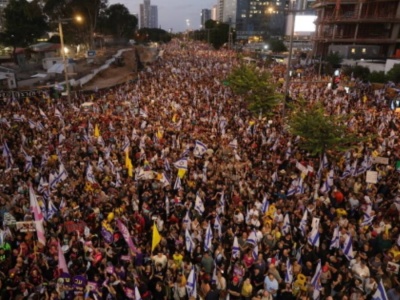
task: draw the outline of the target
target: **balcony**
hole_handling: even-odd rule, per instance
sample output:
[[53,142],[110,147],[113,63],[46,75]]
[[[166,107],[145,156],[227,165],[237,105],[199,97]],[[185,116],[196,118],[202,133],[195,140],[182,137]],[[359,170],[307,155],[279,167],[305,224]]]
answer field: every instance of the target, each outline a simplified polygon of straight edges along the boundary
[[[337,4],[337,0],[321,0],[319,1],[317,0],[312,6],[313,9],[319,9],[328,6],[334,6]],[[346,4],[350,4],[365,3],[369,1],[365,0],[341,0],[340,3],[342,5]],[[392,2],[389,0],[374,0],[375,3],[380,2]]]
[[313,36],[315,37],[311,38],[315,41],[325,43],[356,43],[361,44],[359,43],[370,44],[390,44],[399,43],[400,39],[392,39],[387,36],[376,35],[376,36],[372,35],[366,36],[359,36],[358,38],[354,38],[354,35],[337,35],[334,37],[330,34],[326,34],[324,35]]
[[342,14],[338,14],[337,16],[333,14],[329,16],[327,16],[322,20],[317,19],[315,24],[330,24],[335,23],[333,24],[348,23],[400,23],[400,19],[396,18],[394,13],[384,15],[386,14],[369,15],[357,17],[355,16],[354,12],[349,11]]

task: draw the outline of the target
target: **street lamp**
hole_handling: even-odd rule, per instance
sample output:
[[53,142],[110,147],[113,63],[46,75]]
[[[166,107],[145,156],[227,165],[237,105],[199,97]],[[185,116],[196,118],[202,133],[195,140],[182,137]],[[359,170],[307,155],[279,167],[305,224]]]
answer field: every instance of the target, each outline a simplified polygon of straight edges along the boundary
[[60,39],[61,49],[61,53],[63,61],[65,78],[66,89],[68,102],[70,105],[71,103],[70,87],[68,75],[68,70],[66,56],[66,50],[64,42],[64,38],[62,24],[72,20],[75,20],[81,23],[82,19],[80,16],[76,16],[75,18],[61,19],[58,20],[58,26]]

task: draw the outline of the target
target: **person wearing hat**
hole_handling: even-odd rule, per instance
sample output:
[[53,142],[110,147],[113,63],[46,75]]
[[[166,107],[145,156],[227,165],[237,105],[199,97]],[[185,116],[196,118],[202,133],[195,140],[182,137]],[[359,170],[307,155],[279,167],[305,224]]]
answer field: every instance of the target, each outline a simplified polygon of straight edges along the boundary
[[228,285],[228,286],[227,290],[231,300],[240,300],[241,298],[241,288],[239,282],[239,278],[236,276],[235,275],[232,279],[232,280]]

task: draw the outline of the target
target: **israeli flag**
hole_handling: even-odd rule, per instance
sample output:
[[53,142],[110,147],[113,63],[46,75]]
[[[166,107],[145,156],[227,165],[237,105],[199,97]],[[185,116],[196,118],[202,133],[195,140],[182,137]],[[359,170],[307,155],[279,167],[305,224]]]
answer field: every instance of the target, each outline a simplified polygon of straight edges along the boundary
[[311,284],[314,289],[313,295],[313,299],[319,299],[319,295],[321,290],[320,278],[322,273],[321,265],[321,261],[319,261],[315,272],[314,276],[312,277]]
[[42,110],[42,109],[39,108],[39,113],[44,119],[48,119],[46,115]]
[[291,155],[292,157],[292,152],[291,147],[288,147],[285,154],[285,158],[286,160],[290,159]]
[[171,171],[171,167],[170,166],[169,161],[166,157],[164,160],[164,169],[167,171]]
[[376,290],[372,297],[372,300],[389,300],[388,296],[387,296],[382,280],[382,278],[379,282]]
[[345,256],[349,261],[353,259],[354,258],[353,251],[353,244],[352,237],[349,235],[348,235],[343,245],[342,249],[343,253]]
[[321,188],[320,187],[320,192],[322,193],[326,193],[330,191],[330,190],[333,186],[334,176],[334,172],[332,168],[328,174],[326,179]]
[[257,236],[255,231],[253,229],[249,235],[246,241],[246,243],[247,243],[255,247],[257,244]]
[[271,178],[273,183],[275,183],[278,179],[278,174],[276,170],[272,175]]
[[63,118],[63,116],[61,112],[56,108],[55,107],[55,112],[54,113],[55,117],[57,117],[61,119]]
[[323,156],[322,165],[323,163],[323,168],[325,169],[329,167],[329,163],[326,155],[325,153]]
[[222,234],[222,226],[221,221],[218,215],[217,215],[215,219],[213,227],[214,227],[214,230],[216,230],[218,234],[218,237],[221,238]]
[[182,187],[181,182],[181,180],[179,176],[177,176],[176,179],[174,186],[174,190],[178,190]]
[[105,163],[101,156],[99,156],[98,162],[97,166],[99,170],[104,171]]
[[219,203],[221,207],[221,211],[223,215],[225,212],[225,198],[224,191],[222,191],[220,196],[220,200]]
[[252,251],[252,256],[254,260],[257,260],[258,258],[258,245],[256,244]]
[[165,198],[165,207],[166,215],[169,216],[170,212],[170,201],[167,195]]
[[122,182],[120,177],[120,173],[118,172],[116,172],[116,176],[115,187],[117,187],[117,188],[122,186]]
[[189,211],[187,211],[184,218],[183,217],[182,223],[185,224],[186,224],[186,228],[190,228],[191,224],[191,220],[189,215]]
[[291,284],[293,281],[293,270],[291,262],[290,264],[290,260],[289,257],[286,261],[286,266],[285,279],[285,283],[287,283]]
[[101,137],[103,136],[99,136],[97,139],[98,146],[99,144],[101,147],[105,147],[105,142],[103,138]]
[[203,202],[201,198],[200,198],[198,194],[196,196],[195,205],[194,209],[201,215],[203,214],[205,210]]
[[210,221],[206,230],[204,244],[204,250],[205,252],[210,251],[212,251],[212,243],[213,235],[210,223]]
[[372,224],[374,217],[375,216],[371,216],[372,210],[372,204],[368,202],[366,211],[364,213],[364,217],[362,223],[361,221],[361,226],[370,226]]
[[287,192],[287,197],[292,196],[296,194],[299,182],[298,179],[294,179],[291,184]]
[[283,222],[282,230],[282,234],[285,235],[291,232],[291,226],[289,216],[289,214],[285,214],[285,216]]
[[356,176],[357,170],[357,158],[353,163],[351,167],[351,176]]
[[229,147],[234,148],[232,149],[237,149],[238,147],[238,143],[236,138],[229,143]]
[[56,207],[50,198],[48,202],[47,216],[47,220],[51,219],[54,215],[55,213],[56,215],[57,209]]
[[264,215],[267,211],[268,213],[269,207],[269,201],[267,200],[267,196],[264,196],[263,199],[262,206],[261,210]]
[[32,129],[36,128],[36,122],[30,119],[28,119],[28,123],[30,128]]
[[232,258],[240,258],[240,249],[237,237],[235,235],[232,248]]
[[186,227],[185,234],[185,240],[186,250],[190,253],[192,253],[193,252],[195,248],[195,244],[192,239],[188,229]]
[[312,246],[319,247],[320,241],[320,234],[318,228],[313,228],[308,238],[308,243],[312,245]]
[[195,157],[202,157],[204,153],[208,150],[207,146],[205,144],[198,140],[196,140],[195,145],[195,147],[193,153]]
[[188,161],[186,157],[183,157],[181,158],[177,161],[174,163],[174,166],[178,169],[183,169],[187,170],[188,168]]
[[197,290],[196,281],[197,283],[195,268],[193,265],[192,270],[191,270],[187,280],[186,287],[187,293],[189,298],[192,298],[192,296],[195,300],[197,297]]
[[139,115],[144,118],[148,118],[148,115],[146,111],[142,109],[139,110]]
[[52,172],[50,172],[49,177],[49,186],[50,190],[54,189],[56,186],[58,182],[57,181],[57,174],[55,174]]
[[336,226],[334,230],[329,249],[336,248],[334,249],[339,249],[340,247],[340,239],[339,230],[339,226]]
[[129,138],[125,135],[124,140],[122,147],[121,151],[122,149],[122,153],[123,152],[127,151],[130,146],[130,142]]
[[306,229],[308,217],[308,211],[306,208],[305,211],[304,211],[302,219],[301,219],[299,227],[301,232],[303,236],[306,236]]
[[351,175],[351,168],[350,164],[347,164],[345,169],[341,177],[340,178],[340,179],[344,179],[349,176]]
[[58,181],[61,182],[67,179],[68,178],[68,174],[65,168],[63,163],[60,163],[58,175],[57,178],[58,176]]
[[90,163],[89,162],[87,167],[86,174],[86,180],[93,184],[97,182],[94,175],[93,170],[93,169]]

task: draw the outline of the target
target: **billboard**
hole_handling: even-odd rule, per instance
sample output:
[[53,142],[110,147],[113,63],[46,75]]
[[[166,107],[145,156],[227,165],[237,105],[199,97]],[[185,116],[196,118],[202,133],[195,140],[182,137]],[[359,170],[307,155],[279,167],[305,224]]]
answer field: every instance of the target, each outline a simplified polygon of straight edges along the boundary
[[295,35],[310,35],[314,33],[316,29],[315,20],[317,19],[317,15],[296,15],[294,30]]

